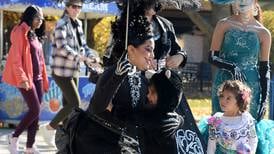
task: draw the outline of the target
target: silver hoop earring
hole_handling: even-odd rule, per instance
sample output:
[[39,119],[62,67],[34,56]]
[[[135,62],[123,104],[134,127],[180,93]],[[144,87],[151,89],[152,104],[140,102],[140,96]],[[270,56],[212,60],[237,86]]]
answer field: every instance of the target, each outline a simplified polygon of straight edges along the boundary
[[235,15],[239,15],[239,11],[235,11],[234,13]]

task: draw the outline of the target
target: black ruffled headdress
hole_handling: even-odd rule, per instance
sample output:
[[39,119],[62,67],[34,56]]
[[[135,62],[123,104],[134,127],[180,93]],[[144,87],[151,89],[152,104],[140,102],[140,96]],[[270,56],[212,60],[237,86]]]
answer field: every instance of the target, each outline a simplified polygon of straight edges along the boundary
[[[131,12],[135,12],[136,11],[140,13],[140,14],[144,14],[144,10],[148,8],[152,8],[154,7],[156,12],[162,9],[168,9],[187,10],[195,10],[200,8],[201,6],[201,0],[130,0],[130,4],[132,7]],[[117,4],[120,9],[120,10],[124,10],[126,8],[127,0],[118,0],[117,3]]]
[[[152,28],[146,17],[141,15],[137,15],[132,13],[130,15],[129,13],[128,32],[128,45],[132,45],[136,47],[136,46],[140,45],[146,41],[147,40],[153,37]],[[124,52],[125,48],[126,28],[127,21],[126,23],[126,16],[121,16],[121,17],[117,19],[113,24],[112,22],[112,34],[113,36],[111,52],[111,57],[104,60],[104,65],[112,65],[116,63]]]
[[[145,41],[153,37],[151,26],[146,17],[145,16],[131,15],[130,14],[128,26],[128,44],[130,44],[136,46],[140,45],[141,44]],[[123,18],[118,19],[117,21],[112,24],[112,30],[113,38],[114,40],[118,40],[122,42],[124,42],[126,37],[125,28],[126,30],[126,24],[124,16]]]

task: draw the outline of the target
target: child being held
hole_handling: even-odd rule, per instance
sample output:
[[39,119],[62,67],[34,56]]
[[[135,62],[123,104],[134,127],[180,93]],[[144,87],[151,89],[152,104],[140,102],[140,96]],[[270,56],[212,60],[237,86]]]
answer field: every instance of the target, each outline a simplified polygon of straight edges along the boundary
[[251,92],[250,88],[245,85],[241,82],[237,80],[226,80],[220,87],[218,91],[219,101],[223,113],[219,112],[215,113],[212,117],[210,117],[207,121],[209,128],[209,133],[207,153],[210,154],[229,153],[234,154],[254,154],[256,151],[258,140],[256,133],[255,124],[255,120],[247,110],[251,99]]
[[[183,92],[183,87],[181,78],[173,71],[164,69],[157,73],[153,74],[149,81],[148,94],[147,93],[148,103],[148,109],[145,115],[144,130],[144,143],[145,149],[144,153],[151,154],[157,154],[161,153],[165,154],[191,153],[200,154],[204,154],[206,150],[206,147],[201,139],[202,138],[194,120],[193,116],[187,103],[183,103],[184,107],[184,115],[182,116],[174,112],[181,101]],[[191,112],[185,112],[186,110]]]

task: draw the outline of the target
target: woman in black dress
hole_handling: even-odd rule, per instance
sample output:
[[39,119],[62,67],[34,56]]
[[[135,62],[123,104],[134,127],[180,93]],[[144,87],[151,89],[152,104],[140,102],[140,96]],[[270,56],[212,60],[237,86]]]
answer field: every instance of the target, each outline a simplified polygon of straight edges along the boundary
[[[70,132],[70,153],[90,153],[95,154],[110,153],[112,154],[130,152],[131,153],[141,153],[141,146],[138,141],[142,139],[140,132],[143,117],[141,113],[146,101],[147,87],[147,78],[140,72],[151,68],[152,61],[154,57],[153,51],[154,47],[154,43],[153,36],[151,32],[151,27],[144,16],[138,16],[130,15],[129,20],[128,44],[126,52],[124,49],[125,27],[126,20],[123,16],[116,21],[112,26],[113,36],[117,41],[113,50],[121,55],[119,61],[106,69],[99,79],[97,83],[95,92],[90,102],[90,105],[87,111],[77,116],[72,116],[71,120],[68,124],[66,131]],[[74,121],[72,118],[76,117]]]

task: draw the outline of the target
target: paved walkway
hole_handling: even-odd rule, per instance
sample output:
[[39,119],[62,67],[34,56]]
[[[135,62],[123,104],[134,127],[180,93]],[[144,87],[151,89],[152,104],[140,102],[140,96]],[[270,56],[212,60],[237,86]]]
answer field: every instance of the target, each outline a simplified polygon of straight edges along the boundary
[[[40,132],[38,131],[37,133],[35,145],[40,153],[43,154],[55,154],[56,152],[56,148],[52,146],[47,145],[44,141],[42,137]],[[0,128],[0,154],[10,154],[8,150],[8,146],[7,135],[13,131],[13,129],[8,129]],[[26,143],[26,137],[27,133],[25,131],[19,138],[19,154],[23,154],[24,152],[25,147]]]

